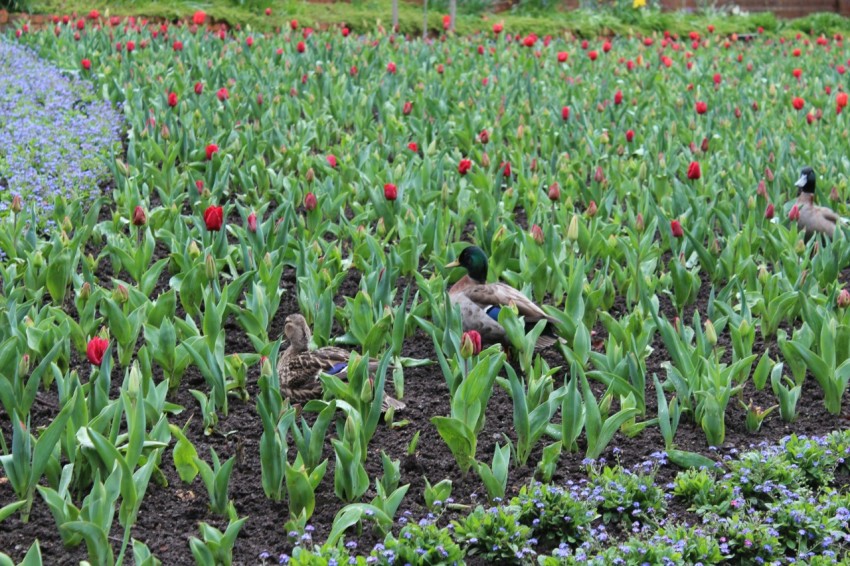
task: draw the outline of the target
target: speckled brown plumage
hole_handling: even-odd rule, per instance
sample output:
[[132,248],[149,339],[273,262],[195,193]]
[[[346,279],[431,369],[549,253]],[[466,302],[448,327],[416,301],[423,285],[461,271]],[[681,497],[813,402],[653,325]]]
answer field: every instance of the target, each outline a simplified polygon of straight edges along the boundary
[[[304,317],[298,313],[287,317],[284,330],[285,335],[289,341],[289,347],[279,356],[278,366],[281,394],[294,402],[301,403],[311,399],[321,398],[323,389],[319,377],[322,372],[329,372],[338,364],[347,364],[351,354],[343,349],[335,347],[325,347],[313,350],[309,349],[311,333]],[[383,411],[391,406],[396,410],[402,410],[405,404],[384,394]],[[369,366],[370,374],[377,369],[377,363],[370,361]],[[347,373],[343,370],[334,374],[344,380]]]

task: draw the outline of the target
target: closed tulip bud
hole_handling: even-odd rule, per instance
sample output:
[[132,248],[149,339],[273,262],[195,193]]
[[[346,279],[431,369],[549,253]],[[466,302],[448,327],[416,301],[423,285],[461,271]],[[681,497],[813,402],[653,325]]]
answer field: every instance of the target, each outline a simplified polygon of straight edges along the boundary
[[210,253],[206,255],[205,262],[205,273],[208,280],[213,280],[217,278],[217,269],[215,260]]
[[17,214],[21,212],[23,207],[22,204],[22,199],[20,195],[15,195],[12,200],[10,208],[13,213]]
[[67,216],[65,216],[61,227],[65,232],[71,233],[72,232],[74,227],[72,222],[70,218]]
[[486,168],[490,166],[490,159],[487,153],[485,151],[482,156],[481,162],[482,166]]
[[202,254],[196,242],[192,241],[188,247],[188,252],[190,257],[194,259],[198,258]]
[[577,241],[579,233],[578,215],[573,215],[570,221],[568,229],[567,234],[568,239],[572,241]]
[[799,210],[798,205],[794,204],[789,212],[789,220],[793,221],[797,221],[799,218]]
[[750,335],[749,334],[752,329],[751,325],[749,323],[746,319],[743,319],[740,324],[739,327],[739,331],[742,336],[745,336]]
[[464,332],[461,339],[461,356],[465,359],[478,355],[482,348],[482,343],[480,333],[474,330],[469,330],[471,331]]
[[774,179],[774,175],[770,167],[766,167],[765,170],[765,177],[767,181],[772,182]]
[[601,166],[598,166],[595,172],[594,179],[597,183],[601,183],[605,181],[605,178],[603,170]]
[[117,303],[122,304],[126,303],[129,299],[129,295],[128,290],[124,285],[119,284],[113,291],[113,298]]
[[248,216],[247,221],[248,230],[254,234],[257,230],[257,218],[256,213],[252,211],[250,215]]
[[309,168],[305,174],[305,178],[307,182],[311,182],[313,181],[315,177],[315,173],[313,169],[314,168]]
[[831,190],[829,195],[829,199],[834,202],[840,201],[840,197],[836,186],[833,186]]
[[90,298],[91,294],[91,286],[88,282],[84,282],[80,289],[79,296],[80,300],[85,302]]
[[261,371],[260,373],[261,377],[265,377],[267,379],[272,377],[273,373],[271,362],[267,356],[262,356],[260,361],[261,367]]
[[560,191],[559,184],[557,182],[550,184],[548,191],[548,197],[552,202],[560,200]]
[[765,214],[765,218],[769,220],[770,220],[774,217],[775,213],[775,209],[774,205],[771,203],[766,207]]
[[766,267],[763,263],[759,268],[758,273],[758,278],[759,282],[763,285],[766,283],[770,276]]
[[530,230],[532,237],[537,244],[542,245],[545,241],[545,237],[543,232],[540,226],[535,223]]
[[28,315],[24,317],[24,325],[27,329],[28,328],[34,327],[35,323],[33,319]]
[[635,227],[638,232],[643,232],[645,228],[645,224],[644,219],[642,213],[638,213],[636,219],[635,223]]
[[29,375],[30,363],[30,358],[29,354],[24,354],[20,359],[18,365],[18,373],[19,377],[23,377]]
[[756,194],[761,197],[763,198],[767,198],[767,194],[765,181],[764,180],[760,180],[758,185],[757,188]]
[[707,319],[704,325],[705,335],[708,341],[711,346],[716,346],[718,339],[715,327],[714,326],[710,319]]
[[595,202],[592,199],[586,211],[586,215],[591,218],[595,216],[597,214],[598,210],[597,206]]
[[266,266],[270,268],[272,267],[272,260],[269,252],[266,252],[263,258],[263,261]]
[[383,216],[378,220],[376,229],[377,233],[380,237],[384,237],[387,233],[386,226]]
[[316,209],[318,204],[317,202],[317,198],[314,193],[310,192],[305,196],[304,203],[305,208],[308,212],[312,211]]
[[837,307],[844,309],[850,306],[850,292],[846,289],[842,289],[838,295],[836,301]]
[[756,205],[755,197],[753,195],[749,195],[747,202],[747,205],[748,209],[753,210],[755,209]]
[[805,242],[802,240],[798,240],[795,246],[795,251],[798,255],[802,255],[805,252],[806,246]]
[[132,224],[135,226],[144,226],[146,223],[146,215],[144,210],[140,205],[135,207],[132,218]]

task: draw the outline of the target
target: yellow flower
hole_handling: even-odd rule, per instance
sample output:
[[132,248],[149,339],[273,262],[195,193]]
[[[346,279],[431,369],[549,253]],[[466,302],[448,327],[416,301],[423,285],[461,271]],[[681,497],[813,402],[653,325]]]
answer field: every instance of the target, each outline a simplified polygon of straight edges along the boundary
[[636,9],[647,6],[646,5],[646,0],[633,0],[633,8]]

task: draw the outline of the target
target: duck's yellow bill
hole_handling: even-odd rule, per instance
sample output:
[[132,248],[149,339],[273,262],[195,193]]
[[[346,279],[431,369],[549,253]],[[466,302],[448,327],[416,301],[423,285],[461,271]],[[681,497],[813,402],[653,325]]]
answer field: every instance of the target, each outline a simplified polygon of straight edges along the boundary
[[446,264],[445,267],[448,268],[452,267],[456,267],[460,266],[459,262],[457,261],[453,261],[453,262]]

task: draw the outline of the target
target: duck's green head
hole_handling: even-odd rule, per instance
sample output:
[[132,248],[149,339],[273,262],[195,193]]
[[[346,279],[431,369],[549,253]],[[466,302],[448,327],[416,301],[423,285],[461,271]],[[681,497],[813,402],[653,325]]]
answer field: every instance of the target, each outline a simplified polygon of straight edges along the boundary
[[462,251],[457,261],[446,265],[445,267],[460,266],[466,269],[470,278],[476,282],[481,283],[486,283],[488,267],[488,260],[486,255],[480,247],[472,245],[466,248]]

